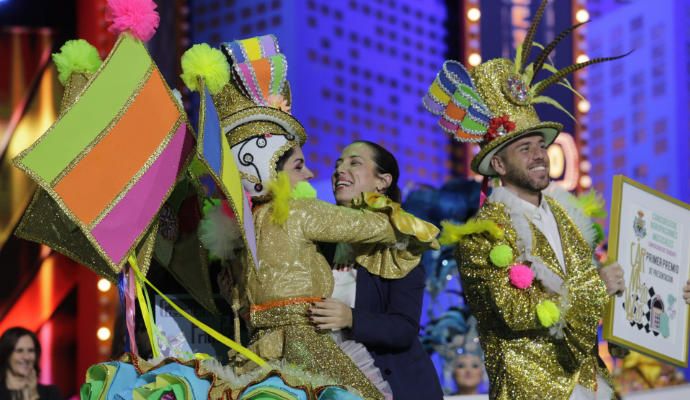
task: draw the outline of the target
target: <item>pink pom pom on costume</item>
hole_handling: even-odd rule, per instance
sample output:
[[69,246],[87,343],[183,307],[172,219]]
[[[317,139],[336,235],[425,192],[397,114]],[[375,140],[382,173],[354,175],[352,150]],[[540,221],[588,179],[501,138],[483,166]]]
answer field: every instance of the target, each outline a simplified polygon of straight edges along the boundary
[[109,27],[109,31],[119,34],[123,32],[129,32],[135,37],[143,41],[148,41],[154,35],[160,20],[159,14],[155,10],[157,6],[153,0],[107,0],[106,16],[106,20],[112,24]]
[[523,264],[516,264],[510,268],[509,272],[509,276],[511,284],[516,287],[520,289],[525,289],[531,286],[534,279],[534,273],[531,268]]

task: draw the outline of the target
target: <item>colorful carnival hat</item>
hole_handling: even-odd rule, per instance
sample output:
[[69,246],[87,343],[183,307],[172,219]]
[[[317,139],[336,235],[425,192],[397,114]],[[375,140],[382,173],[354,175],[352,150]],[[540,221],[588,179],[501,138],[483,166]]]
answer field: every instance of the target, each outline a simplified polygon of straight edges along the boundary
[[281,156],[292,147],[305,144],[306,134],[302,125],[290,114],[291,102],[290,88],[287,79],[287,61],[285,56],[279,52],[277,39],[272,34],[223,44],[223,50],[231,62],[234,85],[228,85],[219,94],[216,102],[221,120],[221,125],[236,158],[245,189],[252,197],[265,198],[269,192],[267,182],[276,178],[276,163]]
[[291,99],[287,75],[287,59],[279,51],[277,40],[272,34],[223,44],[222,48],[227,58],[220,52],[204,44],[195,45],[183,55],[182,63],[183,71],[182,77],[188,87],[194,91],[200,88],[200,77],[208,89],[217,113],[222,131],[226,137],[235,157],[244,188],[250,196],[260,200],[268,198],[269,192],[267,182],[276,177],[276,162],[286,151],[295,146],[304,144],[306,137],[305,129],[290,113]]
[[[508,144],[527,135],[542,134],[547,145],[551,144],[562,129],[562,124],[555,122],[542,122],[536,112],[533,104],[546,103],[556,107],[573,118],[556,100],[541,94],[545,89],[554,84],[561,84],[574,91],[564,78],[569,74],[592,64],[618,59],[625,56],[597,58],[558,70],[549,63],[549,55],[561,40],[582,24],[575,25],[562,32],[549,44],[545,46],[534,62],[528,64],[527,60],[531,52],[534,36],[548,1],[543,0],[521,46],[517,49],[515,61],[501,58],[489,60],[468,72],[461,63],[451,60],[446,61],[422,100],[425,108],[433,114],[440,116],[439,125],[459,142],[479,143],[480,151],[473,159],[471,165],[473,171],[485,176],[496,176],[490,164],[492,157]],[[552,75],[542,81],[536,81],[536,75],[542,70],[550,71]]]

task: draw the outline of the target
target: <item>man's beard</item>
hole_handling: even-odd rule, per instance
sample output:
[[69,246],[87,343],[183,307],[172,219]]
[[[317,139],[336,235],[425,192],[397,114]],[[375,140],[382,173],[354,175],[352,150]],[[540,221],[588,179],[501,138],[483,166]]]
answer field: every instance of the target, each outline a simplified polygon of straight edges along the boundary
[[502,179],[519,188],[535,193],[541,192],[543,190],[549,185],[548,171],[549,167],[548,163],[544,163],[547,173],[547,178],[543,182],[529,179],[528,172],[515,167],[511,163],[504,161],[506,168],[506,173],[502,178]]

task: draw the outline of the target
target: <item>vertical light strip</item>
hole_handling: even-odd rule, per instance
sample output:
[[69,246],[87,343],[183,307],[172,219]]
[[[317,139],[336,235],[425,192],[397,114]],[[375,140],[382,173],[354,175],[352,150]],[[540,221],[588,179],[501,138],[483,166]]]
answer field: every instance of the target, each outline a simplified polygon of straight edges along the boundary
[[[576,167],[578,168],[580,173],[576,188],[577,193],[584,191],[589,190],[592,185],[590,173],[590,168],[591,164],[589,159],[590,155],[588,142],[589,138],[589,119],[588,115],[589,109],[589,104],[587,100],[582,100],[574,94],[574,114],[578,123],[574,124],[574,134],[576,139],[576,143],[580,157],[580,161]],[[585,61],[588,56],[586,36],[588,27],[584,24],[574,32],[573,39],[573,59],[575,63]],[[572,3],[572,25],[586,21],[589,15],[586,9],[586,0],[574,0]],[[587,67],[574,72],[573,83],[574,88],[586,98],[588,97],[587,88]]]
[[[463,63],[466,67],[471,68],[481,63],[481,37],[480,33],[481,21],[481,0],[464,0],[464,5],[462,9],[462,14],[464,30],[461,43],[464,43],[462,58]],[[465,170],[468,178],[473,178],[477,180],[481,180],[481,176],[474,173],[471,169],[471,160],[478,151],[478,145],[467,143],[462,144],[465,156],[464,155]]]

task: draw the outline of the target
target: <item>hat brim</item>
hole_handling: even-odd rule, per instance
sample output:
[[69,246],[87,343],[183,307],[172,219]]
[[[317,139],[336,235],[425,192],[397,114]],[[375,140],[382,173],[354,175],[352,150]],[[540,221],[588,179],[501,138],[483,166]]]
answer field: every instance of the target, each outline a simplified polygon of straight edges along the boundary
[[[300,145],[304,145],[307,139],[306,131],[299,121],[290,114],[271,107],[256,106],[243,109],[232,114],[222,119],[221,124],[226,135],[232,135],[231,146],[237,143],[248,139],[251,137],[257,136],[256,132],[246,132],[243,134],[236,134],[230,133],[234,130],[245,125],[257,122],[262,122],[271,123],[277,125],[287,133],[295,136]],[[272,132],[276,134],[279,132]]]
[[472,159],[471,167],[474,172],[484,176],[491,177],[498,175],[491,166],[491,160],[496,153],[514,141],[529,135],[537,134],[541,134],[545,141],[546,146],[551,145],[563,128],[562,124],[554,122],[544,122],[523,130],[509,133],[494,140],[482,147],[478,154]]

